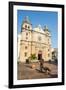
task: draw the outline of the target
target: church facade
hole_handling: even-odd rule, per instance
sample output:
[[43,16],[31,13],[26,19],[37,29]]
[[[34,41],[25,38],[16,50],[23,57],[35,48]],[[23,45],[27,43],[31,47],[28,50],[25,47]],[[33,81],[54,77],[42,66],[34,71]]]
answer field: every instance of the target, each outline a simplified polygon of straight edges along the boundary
[[35,55],[36,57],[36,59],[37,61],[40,56],[43,60],[44,58],[44,61],[47,61],[52,59],[52,54],[51,47],[52,49],[51,44],[51,33],[50,33],[48,28],[45,24],[44,28],[41,27],[41,25],[39,25],[34,28],[33,28],[31,23],[28,17],[26,16],[23,21],[21,27],[21,31],[19,35],[18,36],[18,60],[22,62],[25,62],[27,58],[28,59],[31,55]]

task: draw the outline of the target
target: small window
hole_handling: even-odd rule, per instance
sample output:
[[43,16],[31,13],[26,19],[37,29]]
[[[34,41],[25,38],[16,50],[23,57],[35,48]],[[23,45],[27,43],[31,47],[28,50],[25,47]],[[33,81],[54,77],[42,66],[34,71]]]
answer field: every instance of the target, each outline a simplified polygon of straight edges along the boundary
[[28,35],[28,33],[25,34]]
[[25,46],[25,49],[27,49],[27,46]]
[[49,52],[49,49],[48,50]]
[[25,38],[28,39],[28,37]]
[[20,40],[21,42],[23,41],[21,40]]
[[27,28],[27,25],[25,25],[25,28]]
[[27,52],[25,52],[25,58],[27,56]]

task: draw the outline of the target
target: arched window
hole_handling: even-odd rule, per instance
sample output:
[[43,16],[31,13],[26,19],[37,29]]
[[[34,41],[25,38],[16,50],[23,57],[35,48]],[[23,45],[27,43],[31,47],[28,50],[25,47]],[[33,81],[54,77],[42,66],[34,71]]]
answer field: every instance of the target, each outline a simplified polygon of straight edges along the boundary
[[30,26],[28,26],[28,29],[30,29]]
[[25,28],[27,28],[27,25],[25,25]]
[[25,49],[27,49],[27,46],[25,46]]
[[28,35],[28,33],[25,34]]
[[27,52],[25,52],[25,58],[27,56]]

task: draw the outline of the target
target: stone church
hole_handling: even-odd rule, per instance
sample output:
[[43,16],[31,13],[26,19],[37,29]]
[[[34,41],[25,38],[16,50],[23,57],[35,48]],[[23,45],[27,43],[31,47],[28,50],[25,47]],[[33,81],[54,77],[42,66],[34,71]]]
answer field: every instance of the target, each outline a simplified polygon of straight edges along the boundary
[[43,60],[44,58],[44,61],[47,61],[51,59],[52,59],[51,43],[51,33],[50,33],[48,28],[45,24],[44,28],[41,27],[41,25],[39,25],[34,28],[33,28],[31,23],[28,17],[29,16],[26,16],[23,21],[21,27],[21,31],[19,35],[18,33],[18,60],[22,62],[25,62],[27,58],[28,59],[32,54],[36,55],[37,58],[36,59],[37,61],[40,56]]

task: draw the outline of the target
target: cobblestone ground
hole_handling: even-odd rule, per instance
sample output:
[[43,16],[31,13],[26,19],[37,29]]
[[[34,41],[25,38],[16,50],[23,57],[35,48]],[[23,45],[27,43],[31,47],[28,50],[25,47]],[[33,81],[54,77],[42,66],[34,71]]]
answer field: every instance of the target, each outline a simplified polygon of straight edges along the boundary
[[[48,78],[57,78],[58,77],[58,73],[56,72],[58,72],[58,68],[57,65],[48,63],[44,63],[44,66],[49,68],[51,71],[49,74],[44,72],[40,72],[40,68],[39,63],[30,63],[32,64],[19,63],[18,66],[17,74],[17,78],[18,80],[31,79],[35,79]],[[36,66],[33,68],[30,67],[34,64]]]

